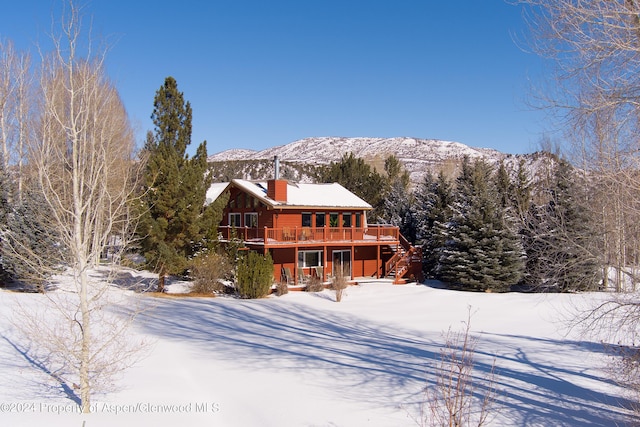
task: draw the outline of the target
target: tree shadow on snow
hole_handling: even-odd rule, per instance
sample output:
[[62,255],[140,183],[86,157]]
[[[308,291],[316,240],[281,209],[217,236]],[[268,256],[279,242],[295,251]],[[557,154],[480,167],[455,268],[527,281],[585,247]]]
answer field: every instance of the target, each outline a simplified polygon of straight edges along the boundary
[[[406,329],[362,319],[348,313],[330,311],[293,302],[287,298],[263,300],[193,299],[162,301],[152,311],[144,313],[140,319],[147,331],[157,336],[192,343],[214,360],[241,361],[253,369],[298,371],[314,384],[334,389],[342,398],[368,402],[373,405],[416,408],[423,400],[425,387],[435,384],[434,367],[439,364],[443,338],[439,333],[421,331],[418,324],[415,329]],[[479,339],[475,355],[476,393],[481,395],[488,384],[482,380],[491,373],[494,357],[496,361],[495,385],[498,389],[497,406],[500,418],[516,425],[592,426],[624,423],[629,415],[617,406],[621,403],[618,397],[577,384],[588,382],[601,386],[606,380],[587,373],[588,367],[580,360],[577,366],[567,365],[566,358],[551,366],[537,361],[535,351],[561,352],[571,349],[573,357],[581,352],[587,354],[595,348],[591,343],[544,340],[537,342],[531,337],[483,334]],[[539,360],[549,363],[549,355]]]
[[[81,403],[80,398],[69,384],[55,372],[50,369],[46,360],[42,360],[40,357],[33,355],[31,351],[27,348],[23,347],[3,334],[2,339],[32,367],[41,372],[54,381],[53,390],[59,391],[63,393],[65,397],[69,399],[78,405]],[[38,385],[39,387],[46,386],[50,383],[47,382]],[[50,396],[52,390],[50,388],[45,395]]]
[[154,291],[156,290],[158,282],[157,278],[141,276],[134,271],[122,268],[116,269],[101,269],[91,273],[103,281],[109,281],[112,285],[122,289],[133,291],[139,293]]

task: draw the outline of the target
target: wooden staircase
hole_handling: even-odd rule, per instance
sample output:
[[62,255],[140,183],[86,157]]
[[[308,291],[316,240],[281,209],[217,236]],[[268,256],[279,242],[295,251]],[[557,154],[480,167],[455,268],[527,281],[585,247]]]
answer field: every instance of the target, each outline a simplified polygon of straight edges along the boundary
[[404,284],[410,281],[422,281],[423,277],[422,268],[422,248],[413,246],[408,242],[404,236],[400,235],[400,244],[395,248],[393,256],[385,263],[385,268],[386,276],[393,279],[393,284]]

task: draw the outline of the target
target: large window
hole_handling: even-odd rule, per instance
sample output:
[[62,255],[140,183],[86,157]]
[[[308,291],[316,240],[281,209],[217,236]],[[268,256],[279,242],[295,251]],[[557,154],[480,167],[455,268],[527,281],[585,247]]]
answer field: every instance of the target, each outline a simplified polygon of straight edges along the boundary
[[258,226],[258,214],[254,212],[252,213],[245,213],[244,218],[245,222],[245,226],[251,228],[257,228]]
[[355,212],[355,227],[360,228],[362,227],[362,217],[361,213],[357,212],[356,214]]
[[241,225],[241,214],[239,213],[229,213],[229,225],[232,227],[240,227]]
[[316,251],[298,251],[298,268],[314,267],[318,267],[322,266],[322,250]]
[[320,228],[325,227],[325,213],[323,212],[317,212],[316,215],[316,227]]

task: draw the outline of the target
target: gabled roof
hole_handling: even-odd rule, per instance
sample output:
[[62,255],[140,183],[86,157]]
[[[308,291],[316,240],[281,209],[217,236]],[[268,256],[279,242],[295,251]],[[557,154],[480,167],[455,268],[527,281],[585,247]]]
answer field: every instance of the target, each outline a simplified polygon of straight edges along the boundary
[[234,179],[230,182],[224,183],[214,183],[207,192],[207,202],[209,203],[215,200],[228,188],[232,186],[252,195],[268,206],[282,208],[298,208],[302,207],[319,208],[345,208],[350,209],[354,208],[368,210],[372,209],[371,205],[338,183],[324,184],[308,184],[287,182],[287,202],[280,202],[267,197],[267,182],[253,181]]

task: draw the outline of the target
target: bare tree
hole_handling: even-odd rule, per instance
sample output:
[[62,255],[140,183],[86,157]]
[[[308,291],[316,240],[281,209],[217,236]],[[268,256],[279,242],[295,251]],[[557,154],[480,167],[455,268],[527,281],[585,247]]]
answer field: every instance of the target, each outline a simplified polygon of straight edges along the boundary
[[[135,229],[131,212],[136,179],[133,134],[123,105],[115,88],[107,78],[104,69],[105,54],[92,55],[90,41],[86,57],[81,56],[81,14],[71,1],[61,20],[61,32],[53,37],[54,51],[43,57],[40,78],[40,99],[37,135],[29,146],[28,166],[33,176],[33,190],[40,192],[49,212],[49,223],[55,230],[65,257],[59,261],[69,266],[74,285],[61,295],[49,295],[49,304],[57,309],[59,323],[41,328],[35,339],[47,348],[53,345],[60,356],[76,373],[82,412],[89,412],[92,392],[99,387],[99,379],[105,358],[116,358],[127,353],[117,349],[123,344],[125,321],[119,327],[116,322],[107,322],[102,314],[105,306],[110,303],[108,281],[103,277],[91,277],[90,272],[99,264],[101,253],[116,240],[118,248],[124,248]],[[14,251],[38,265],[38,259],[49,254],[36,253],[14,244]],[[27,329],[34,328],[33,322],[25,321]]]
[[30,112],[33,100],[32,96],[31,61],[29,53],[16,51],[13,44],[10,40],[0,41],[0,147],[4,169],[8,170],[10,166],[16,166],[17,195],[20,200],[22,193],[22,176],[21,171],[26,153],[27,141],[29,137],[29,129],[28,122],[31,116]]
[[[619,292],[605,296],[601,303],[579,310],[574,321],[587,333],[614,344],[615,363],[618,379],[637,393],[638,360],[637,339],[640,329],[640,302],[635,292],[626,294],[621,292],[636,290],[640,260],[640,99],[640,3],[636,0],[517,0],[513,3],[525,4],[525,14],[532,35],[529,45],[553,65],[552,85],[542,93],[541,102],[558,118],[568,144],[563,147],[564,153],[585,172],[585,176],[590,182],[591,198],[588,205],[601,220],[602,252],[605,262],[603,273],[605,286]],[[640,392],[635,396],[640,403]]]
[[565,156],[587,173],[593,187],[589,205],[600,218],[604,255],[607,265],[603,276],[607,278],[610,269],[616,272],[614,286],[621,291],[623,281],[637,282],[634,265],[640,263],[640,235],[637,228],[640,215],[640,116],[640,3],[635,0],[599,0],[586,2],[573,0],[516,0],[515,3],[526,4],[525,14],[531,32],[530,47],[553,65],[552,84],[539,94],[542,107],[548,108],[561,127],[567,142],[562,148]]
[[350,275],[350,264],[337,263],[334,267],[334,275],[331,280],[330,289],[334,290],[335,294],[335,298],[336,302],[341,302],[344,292],[348,286],[348,281],[347,279]]

